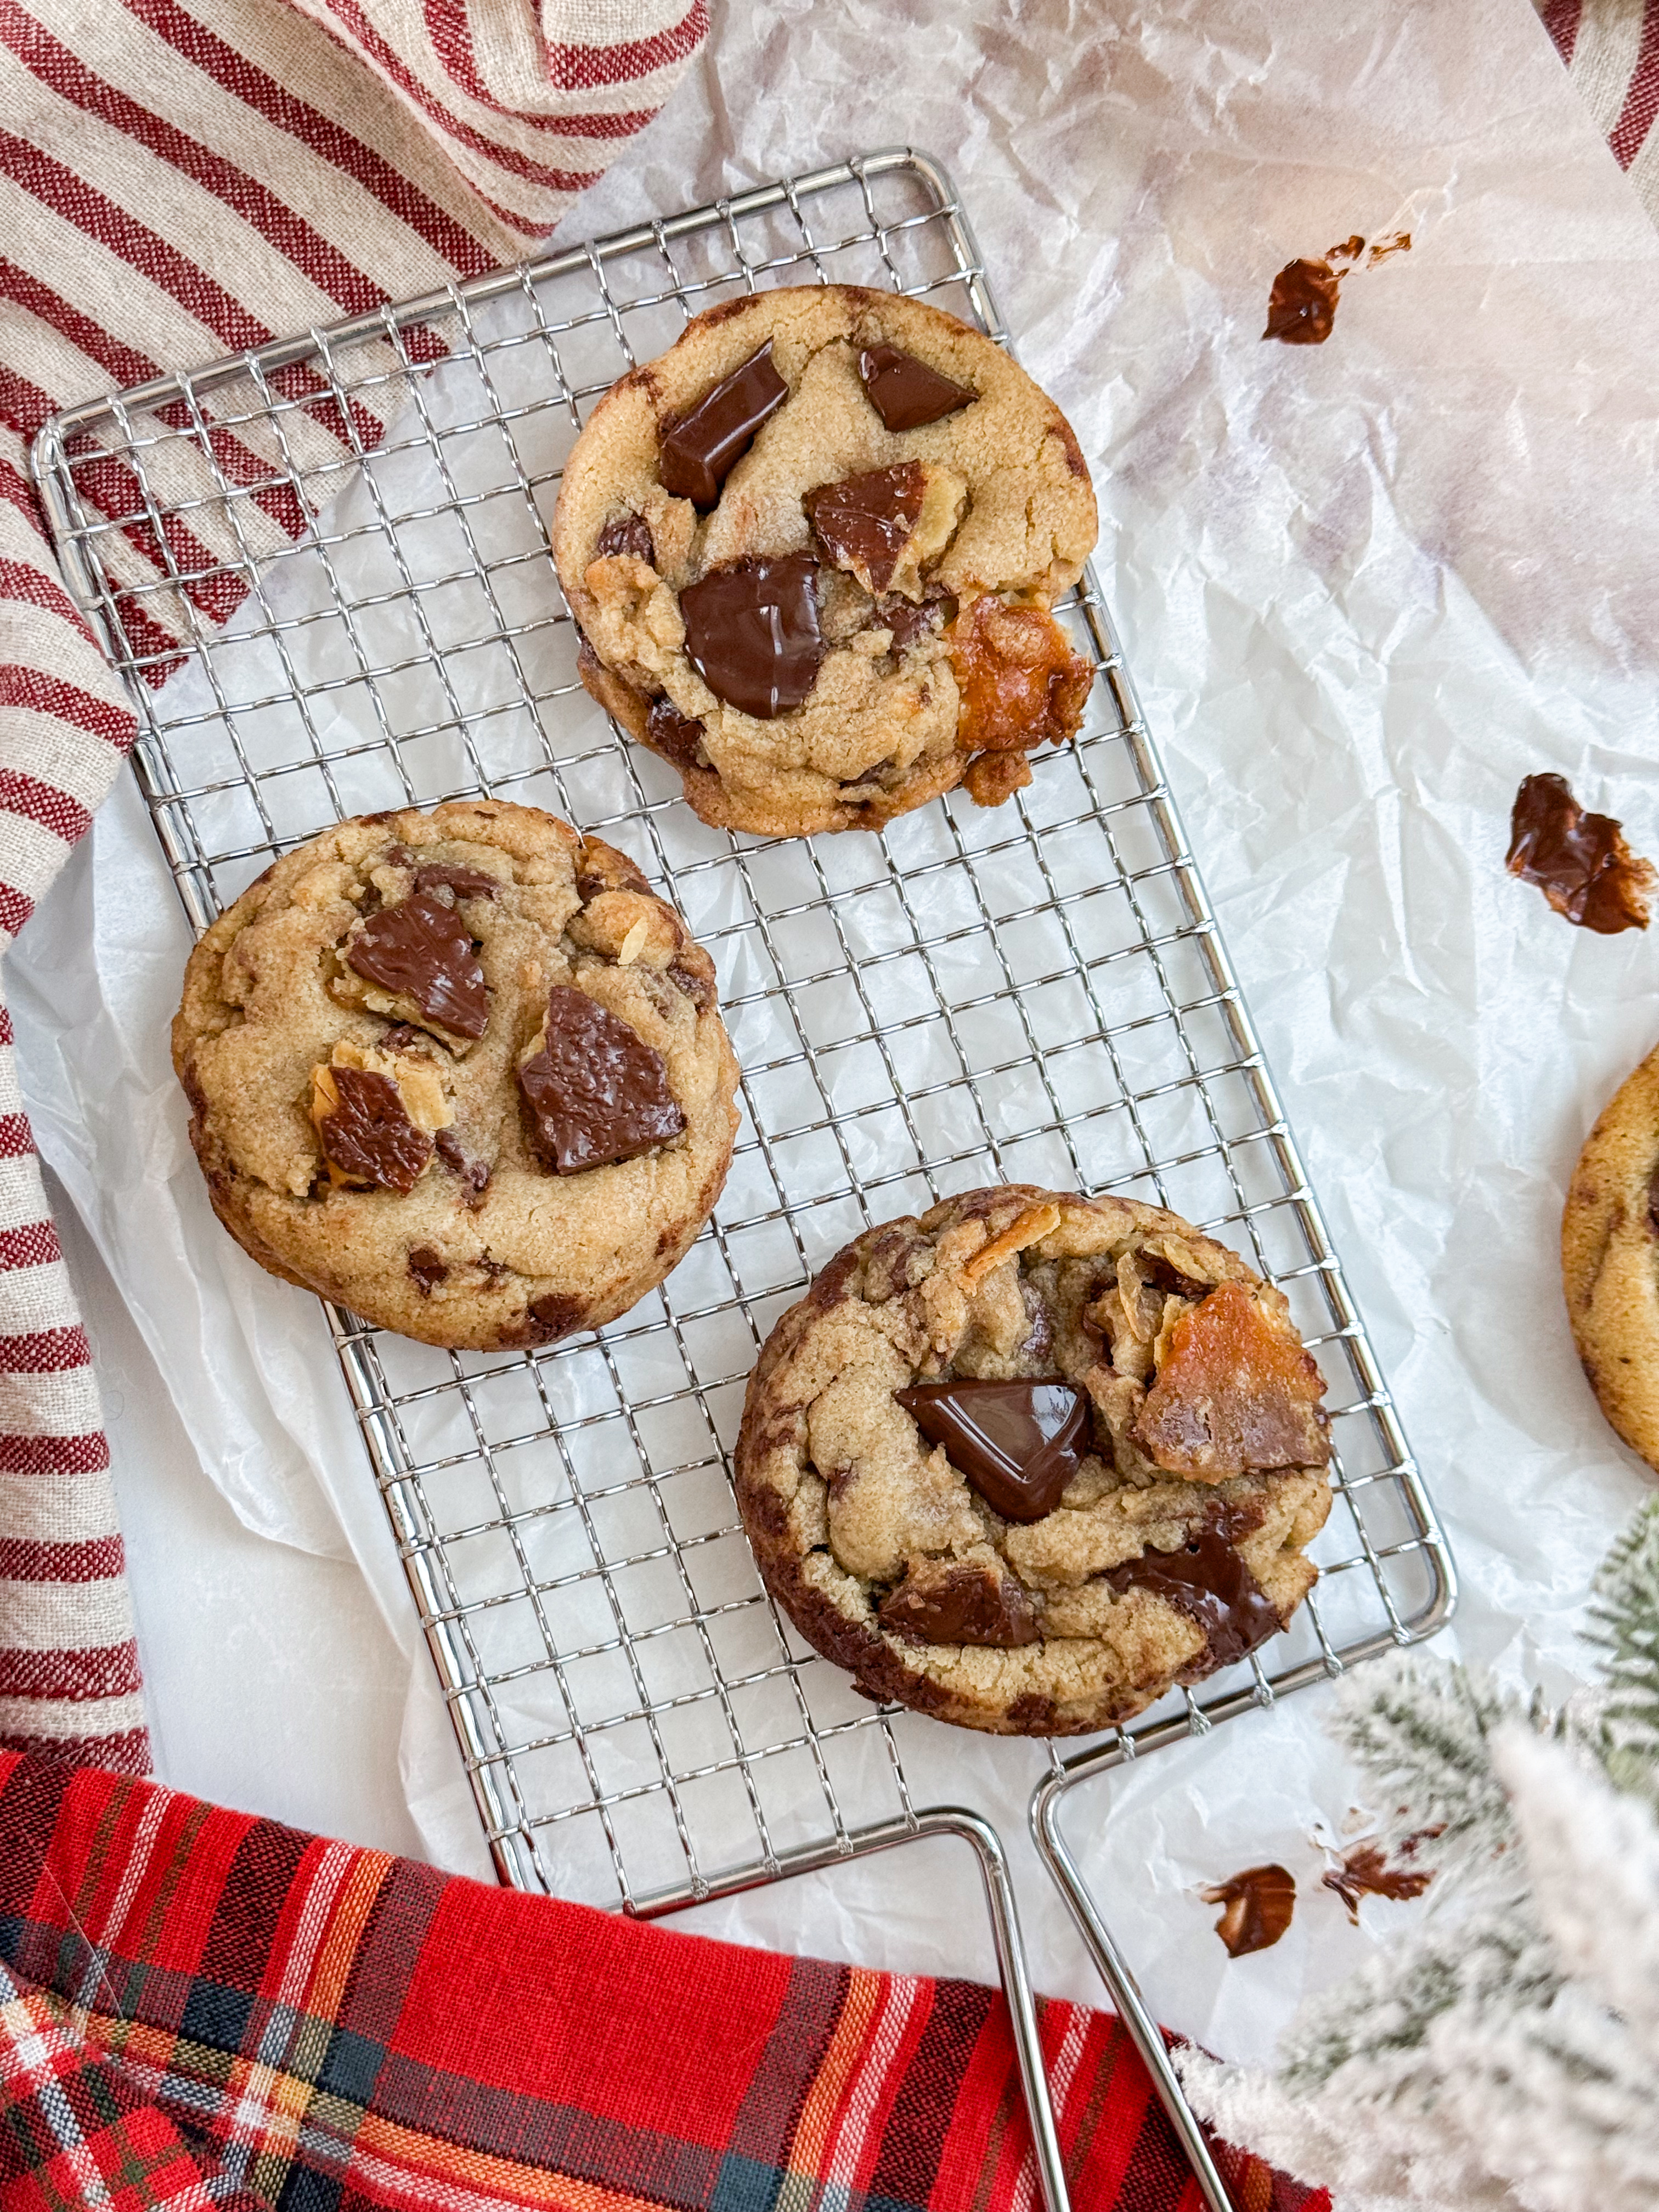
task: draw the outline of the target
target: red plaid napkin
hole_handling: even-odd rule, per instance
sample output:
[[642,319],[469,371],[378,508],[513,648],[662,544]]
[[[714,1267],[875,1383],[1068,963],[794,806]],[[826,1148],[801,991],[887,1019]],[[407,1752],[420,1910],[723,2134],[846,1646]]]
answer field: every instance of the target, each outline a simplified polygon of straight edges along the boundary
[[[441,2205],[454,2212],[522,2205],[580,2212],[1026,2212],[1036,2203],[1035,2169],[1006,2005],[1000,1994],[971,1984],[893,1976],[731,1947],[478,1884],[96,1771],[0,1756],[0,2209],[58,2212],[67,2206],[349,2212],[373,2206]],[[1109,2015],[1049,2002],[1040,2015],[1061,2146],[1078,2212],[1202,2212],[1199,2192],[1127,2035]],[[1243,2212],[1329,2212],[1328,2199],[1223,2148],[1224,2171]]]

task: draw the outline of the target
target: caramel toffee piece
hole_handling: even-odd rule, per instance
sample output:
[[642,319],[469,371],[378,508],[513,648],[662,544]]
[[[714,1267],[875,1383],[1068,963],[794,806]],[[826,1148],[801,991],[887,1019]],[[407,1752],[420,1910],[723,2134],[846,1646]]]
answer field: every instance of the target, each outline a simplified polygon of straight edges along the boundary
[[595,549],[596,558],[627,556],[643,561],[647,566],[655,566],[656,550],[649,526],[639,514],[632,513],[609,520],[599,532]]
[[538,1048],[519,1065],[518,1079],[531,1118],[531,1140],[537,1152],[558,1176],[632,1159],[677,1137],[685,1127],[684,1116],[672,1096],[663,1058],[629,1026],[580,990],[557,985],[550,991],[544,1030]]
[[368,981],[410,1000],[428,1019],[456,1035],[474,1041],[483,1036],[488,1025],[489,1003],[482,967],[474,952],[471,937],[453,910],[428,892],[419,892],[400,904],[373,913],[345,945],[345,963]]
[[1325,1389],[1323,1376],[1291,1329],[1273,1328],[1248,1287],[1224,1282],[1175,1321],[1158,1376],[1136,1427],[1136,1437],[1159,1468],[1195,1480],[1216,1482],[1255,1468],[1325,1465],[1329,1458],[1328,1434],[1320,1402]]
[[864,349],[860,356],[860,375],[868,397],[890,433],[924,427],[970,404],[979,395],[934,370],[912,355],[889,344]]
[[719,700],[758,719],[769,720],[803,704],[812,690],[826,647],[820,625],[817,591],[818,564],[805,554],[746,560],[713,571],[680,593],[688,658]]
[[995,1510],[1016,1523],[1035,1522],[1051,1512],[1073,1475],[1086,1443],[1088,1401],[1082,1391],[1062,1381],[967,1380],[910,1386],[894,1394],[930,1442],[943,1446],[950,1461]]
[[331,1089],[336,1102],[318,1113],[316,1125],[325,1157],[344,1176],[403,1194],[411,1191],[434,1152],[433,1138],[410,1121],[396,1084],[384,1074],[338,1065],[317,1071],[318,1095],[325,1100]]
[[715,506],[722,483],[749,447],[760,428],[787,397],[787,387],[772,363],[771,339],[664,433],[660,447],[659,477],[664,489],[705,510]]
[[911,1641],[939,1645],[969,1645],[988,1648],[1014,1648],[1036,1642],[1040,1633],[1031,1598],[1020,1583],[993,1563],[962,1563],[924,1559],[912,1562],[902,1583],[883,1601],[878,1612],[881,1626]]
[[921,515],[927,486],[925,471],[919,463],[908,462],[820,485],[806,494],[803,503],[819,541],[833,563],[858,573],[874,595],[884,592]]
[[1281,1628],[1280,1617],[1232,1543],[1237,1527],[1227,1510],[1210,1518],[1177,1550],[1168,1554],[1153,1550],[1109,1571],[1105,1579],[1121,1593],[1138,1587],[1156,1593],[1188,1614],[1205,1633],[1210,1666],[1227,1666],[1243,1657]]
[[1053,617],[1042,608],[1008,606],[993,594],[984,594],[955,625],[949,641],[963,698],[958,743],[963,750],[1030,750],[1047,740],[1059,744],[1079,728],[1093,677],[1089,663],[1073,652],[1069,641]]

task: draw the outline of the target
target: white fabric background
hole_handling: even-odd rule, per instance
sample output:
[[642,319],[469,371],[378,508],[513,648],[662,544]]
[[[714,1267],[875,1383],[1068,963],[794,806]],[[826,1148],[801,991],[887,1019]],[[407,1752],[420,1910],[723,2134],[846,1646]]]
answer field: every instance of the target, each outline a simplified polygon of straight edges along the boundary
[[[953,167],[1025,362],[1066,407],[1095,466],[1104,522],[1099,561],[1196,850],[1351,1279],[1451,1535],[1467,1590],[1455,1641],[1464,1653],[1558,1692],[1583,1665],[1573,1633],[1593,1562],[1644,1488],[1578,1376],[1560,1305],[1555,1233],[1565,1177],[1599,1103],[1659,1033],[1659,943],[1574,933],[1501,870],[1510,799],[1523,773],[1557,768],[1659,856],[1656,441],[1659,246],[1523,0],[1436,0],[1383,20],[1355,0],[1201,0],[1118,10],[984,4],[956,11],[785,1],[727,9],[681,95],[569,220],[568,238],[906,137]],[[290,1300],[213,1233],[179,1153],[184,1118],[157,1045],[187,942],[131,788],[124,785],[21,941],[10,970],[21,1061],[41,1143],[89,1224],[66,1237],[101,1364],[162,1777],[260,1811],[482,1871],[473,1816],[366,1474],[361,1478],[320,1321],[313,1356],[294,1356]],[[1340,1972],[1407,1907],[1371,1906],[1358,1934],[1318,1883],[1312,1832],[1347,1816],[1347,1779],[1322,1743],[1317,1691],[1085,1792],[1071,1820],[1114,1922],[1164,2018],[1227,2052],[1259,2052],[1302,1989]],[[686,1915],[681,1924],[893,1966],[992,1975],[970,1872],[933,1847]],[[1352,278],[1324,349],[1259,343],[1270,276],[1291,255],[1402,226],[1414,251]],[[1229,1966],[1194,1887],[1268,1857],[1297,1872],[1304,1902],[1277,1950]],[[1098,1993],[1012,1816],[1038,1984],[1091,1999]],[[153,1361],[156,1347],[189,1424],[205,1369],[242,1360],[205,1476]],[[975,1788],[985,1747],[940,1733],[940,1769]],[[106,1135],[117,1115],[149,1182],[122,1186]],[[93,1247],[153,1311],[147,1349]],[[142,1050],[109,1009],[154,1017]],[[349,1564],[342,1513],[380,1597]]]

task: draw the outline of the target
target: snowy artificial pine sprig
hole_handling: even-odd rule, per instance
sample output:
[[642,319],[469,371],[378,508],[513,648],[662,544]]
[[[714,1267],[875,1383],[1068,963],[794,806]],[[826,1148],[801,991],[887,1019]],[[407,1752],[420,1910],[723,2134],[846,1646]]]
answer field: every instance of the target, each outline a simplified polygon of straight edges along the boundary
[[1379,1843],[1436,1874],[1419,1927],[1348,1980],[1303,2007],[1271,2072],[1231,2067],[1189,2050],[1177,2058],[1191,2101],[1220,2135],[1331,2191],[1336,2212],[1654,2212],[1659,2206],[1659,1499],[1651,1500],[1614,1547],[1597,1577],[1587,1637],[1602,1655],[1603,1691],[1560,1713],[1424,1656],[1406,1656],[1356,1673],[1340,1686],[1333,1730],[1392,1811]]

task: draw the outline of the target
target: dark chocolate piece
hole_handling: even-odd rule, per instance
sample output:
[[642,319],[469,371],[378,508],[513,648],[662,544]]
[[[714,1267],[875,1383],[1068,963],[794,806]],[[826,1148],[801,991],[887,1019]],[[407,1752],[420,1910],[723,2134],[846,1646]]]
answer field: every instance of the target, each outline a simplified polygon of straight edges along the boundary
[[1225,1907],[1215,1929],[1233,1959],[1273,1946],[1291,1925],[1296,1899],[1293,1876],[1281,1864],[1271,1863],[1247,1869],[1224,1881],[1200,1891],[1204,1902]]
[[472,949],[472,939],[454,911],[428,893],[418,892],[403,903],[374,913],[344,949],[345,962],[358,974],[385,989],[410,998],[428,1018],[456,1035],[477,1040],[488,1027],[489,1005],[483,969]]
[[491,1170],[482,1160],[469,1160],[459,1140],[452,1130],[444,1127],[436,1133],[434,1143],[438,1156],[450,1170],[470,1187],[469,1206],[474,1207],[479,1203],[490,1179]]
[[1650,1180],[1647,1196],[1647,1220],[1650,1232],[1659,1237],[1659,1165],[1656,1165]]
[[1328,1425],[1320,1401],[1326,1388],[1322,1370],[1292,1332],[1273,1328],[1248,1285],[1232,1280],[1218,1285],[1173,1322],[1156,1376],[1132,1433],[1158,1468],[1187,1479],[1218,1482],[1252,1470],[1327,1465],[1331,1453]]
[[1086,1395],[1066,1381],[964,1380],[914,1385],[893,1394],[930,1443],[943,1445],[949,1459],[993,1509],[1007,1520],[1029,1524],[1054,1510],[1088,1447]]
[[771,362],[771,339],[714,388],[696,406],[666,427],[660,440],[659,480],[672,495],[688,499],[705,512],[717,504],[721,483],[749,447],[759,428],[787,397],[787,387]]
[[937,586],[929,586],[919,605],[896,594],[879,602],[872,613],[873,626],[888,628],[892,633],[890,650],[895,655],[902,654],[924,635],[943,629],[957,619],[959,606],[956,597]]
[[544,1292],[528,1302],[527,1323],[537,1342],[550,1342],[573,1332],[584,1320],[587,1310],[580,1300],[555,1292]]
[[832,562],[846,570],[860,572],[872,594],[884,592],[920,517],[926,492],[926,474],[920,463],[907,462],[819,485],[804,494],[803,503],[816,535]]
[[1264,339],[1275,338],[1290,344],[1323,343],[1332,333],[1341,277],[1325,259],[1297,258],[1285,264],[1274,277],[1271,289]]
[[665,1061],[630,1026],[579,989],[556,985],[550,992],[544,1044],[518,1070],[518,1081],[528,1110],[530,1140],[538,1157],[559,1176],[634,1158],[681,1134],[685,1120],[670,1090]]
[[1160,1596],[1194,1621],[1205,1633],[1208,1651],[1202,1672],[1233,1664],[1281,1629],[1279,1615],[1231,1541],[1235,1534],[1249,1534],[1251,1521],[1237,1519],[1231,1507],[1223,1507],[1171,1554],[1154,1550],[1107,1571],[1103,1579],[1121,1594],[1139,1587]]
[[903,1581],[883,1600],[877,1615],[882,1627],[915,1643],[1012,1649],[1037,1641],[1040,1634],[1034,1605],[1028,1592],[1016,1578],[992,1566],[950,1560],[917,1559],[912,1565]]
[[486,872],[459,864],[441,863],[422,863],[416,871],[415,890],[419,894],[440,888],[449,888],[457,898],[468,897],[496,898],[501,887],[500,879]]
[[380,1039],[380,1048],[398,1054],[410,1051],[425,1039],[425,1033],[407,1024],[398,1024],[388,1029]]
[[860,356],[860,374],[867,395],[890,433],[926,426],[972,404],[980,395],[939,373],[912,355],[884,343],[862,350]]
[[630,556],[654,567],[656,556],[653,540],[648,524],[636,513],[609,520],[603,527],[596,542],[595,558]]
[[746,559],[714,571],[681,592],[680,603],[686,629],[686,650],[692,665],[717,698],[741,711],[766,720],[800,706],[811,693],[827,647],[820,629],[817,590],[818,564],[805,554],[772,558]]
[[[1358,1901],[1367,1893],[1407,1901],[1421,1896],[1433,1881],[1432,1870],[1389,1867],[1378,1844],[1366,1842],[1352,1847],[1337,1866],[1323,1873],[1322,1884],[1341,1898],[1352,1924],[1359,1925]],[[1408,1856],[1420,1838],[1413,1836],[1402,1845],[1402,1853]]]
[[318,1132],[325,1157],[344,1174],[402,1194],[411,1190],[433,1154],[433,1139],[410,1119],[396,1083],[380,1073],[344,1066],[331,1066],[326,1071],[339,1099],[335,1111],[318,1117]]
[[647,717],[647,743],[683,772],[708,764],[702,748],[703,722],[681,715],[666,695],[653,701]]
[[1571,922],[1605,935],[1649,926],[1649,904],[1656,881],[1651,863],[1633,855],[1624,840],[1620,822],[1604,815],[1583,812],[1565,779],[1557,774],[1527,776],[1518,788],[1511,812],[1511,839],[1504,863],[1511,873],[1541,888],[1552,908]]
[[425,1244],[411,1248],[408,1255],[407,1270],[423,1296],[429,1297],[434,1285],[445,1280],[449,1273],[448,1267],[435,1248]]
[[672,963],[665,971],[669,981],[701,1012],[715,1003],[716,989],[713,981],[677,963]]

